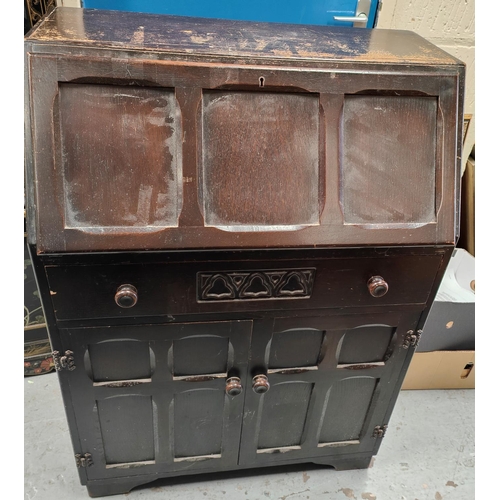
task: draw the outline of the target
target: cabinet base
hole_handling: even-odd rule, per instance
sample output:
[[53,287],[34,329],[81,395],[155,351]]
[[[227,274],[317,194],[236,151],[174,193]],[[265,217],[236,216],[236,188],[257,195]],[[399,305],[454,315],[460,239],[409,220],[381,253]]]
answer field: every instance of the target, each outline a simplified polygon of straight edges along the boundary
[[313,463],[320,465],[327,465],[332,466],[335,470],[340,471],[359,469],[363,469],[371,467],[373,458],[372,455],[368,457],[364,457],[347,459],[342,460],[340,459],[326,459],[322,461],[321,459],[315,459]]
[[95,498],[128,493],[134,488],[154,481],[159,478],[152,476],[138,478],[137,477],[131,478],[123,478],[98,481],[89,481],[86,486],[88,494],[91,498]]
[[[134,488],[151,483],[159,479],[172,479],[182,475],[190,475],[194,473],[174,473],[162,475],[157,475],[153,474],[145,476],[120,478],[101,480],[88,481],[86,485],[89,496],[93,498],[129,493]],[[335,458],[329,457],[312,459],[308,462],[313,464],[333,467],[336,471],[342,471],[368,468],[372,466],[373,455],[366,456],[343,458]],[[299,463],[291,463],[287,465],[282,463],[275,465],[281,468],[292,467],[296,468]],[[238,468],[227,472],[238,473],[238,470],[242,470],[245,468]],[[224,470],[219,472],[224,475]]]

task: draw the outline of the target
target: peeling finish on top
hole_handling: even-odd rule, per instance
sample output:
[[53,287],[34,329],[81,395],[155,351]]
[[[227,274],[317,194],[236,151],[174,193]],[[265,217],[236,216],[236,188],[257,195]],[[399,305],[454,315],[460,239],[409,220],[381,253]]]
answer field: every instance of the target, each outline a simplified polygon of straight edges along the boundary
[[25,39],[45,43],[74,42],[81,45],[135,49],[188,54],[195,52],[200,55],[215,56],[252,57],[279,59],[283,58],[307,61],[352,61],[382,64],[391,63],[427,65],[461,65],[460,61],[414,33],[406,31],[377,29],[345,28],[321,26],[222,20],[116,11],[81,9],[59,7],[53,10]]

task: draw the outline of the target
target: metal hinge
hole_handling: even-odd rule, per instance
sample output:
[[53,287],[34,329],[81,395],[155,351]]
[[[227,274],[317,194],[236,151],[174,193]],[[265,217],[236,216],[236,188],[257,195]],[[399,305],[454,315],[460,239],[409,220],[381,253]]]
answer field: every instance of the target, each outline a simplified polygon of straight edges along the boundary
[[408,349],[410,347],[417,347],[420,340],[422,334],[422,330],[417,330],[416,334],[413,330],[410,330],[406,333],[402,346],[404,349]]
[[76,462],[76,466],[79,468],[84,468],[89,467],[93,465],[92,457],[90,453],[86,453],[84,454],[76,454],[75,456]]
[[380,438],[384,437],[388,426],[386,425],[382,426],[376,426],[372,435],[372,437],[376,438]]
[[70,350],[66,350],[62,356],[61,356],[59,351],[53,351],[52,355],[56,371],[60,371],[64,369],[71,371],[75,369],[73,353],[74,352]]

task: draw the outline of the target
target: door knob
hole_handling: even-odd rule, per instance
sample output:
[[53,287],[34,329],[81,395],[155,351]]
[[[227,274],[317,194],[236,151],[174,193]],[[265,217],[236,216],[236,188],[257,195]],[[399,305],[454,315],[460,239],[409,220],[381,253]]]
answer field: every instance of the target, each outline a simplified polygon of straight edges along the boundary
[[119,286],[115,294],[115,301],[118,306],[122,308],[130,308],[136,305],[138,298],[138,293],[136,288],[132,285],[128,284],[123,285]]
[[225,389],[226,393],[227,394],[231,396],[235,396],[239,395],[242,391],[242,386],[241,381],[239,377],[231,377],[226,380],[226,385]]
[[262,375],[257,375],[253,377],[252,382],[252,388],[255,393],[260,394],[266,393],[270,388],[270,384],[268,379],[266,375],[260,374]]
[[378,298],[384,296],[387,292],[389,287],[386,281],[380,276],[374,276],[369,279],[367,284],[370,294],[374,297]]

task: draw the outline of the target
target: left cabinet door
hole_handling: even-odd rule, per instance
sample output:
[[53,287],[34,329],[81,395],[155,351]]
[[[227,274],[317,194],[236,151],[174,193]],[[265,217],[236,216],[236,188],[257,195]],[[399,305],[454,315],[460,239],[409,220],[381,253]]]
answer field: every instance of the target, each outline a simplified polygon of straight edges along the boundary
[[232,321],[227,322],[193,323],[162,325],[82,328],[61,330],[62,343],[73,352],[75,369],[60,371],[60,376],[68,378],[72,402],[65,401],[67,408],[71,403],[76,419],[75,442],[80,443],[80,454],[90,453],[93,464],[87,470],[88,480],[114,478],[153,473],[165,475],[186,469],[210,470],[237,465],[244,396],[238,393],[238,379],[245,385],[252,321]]

